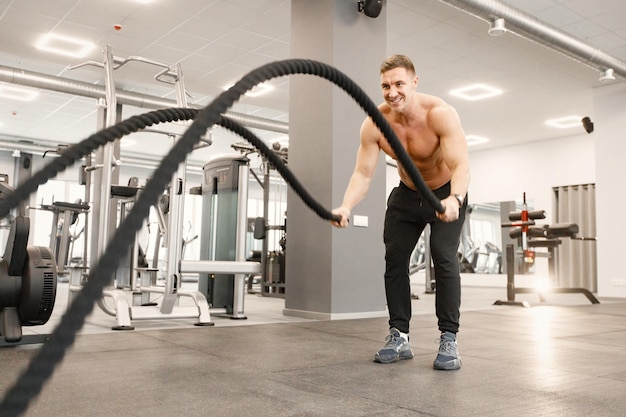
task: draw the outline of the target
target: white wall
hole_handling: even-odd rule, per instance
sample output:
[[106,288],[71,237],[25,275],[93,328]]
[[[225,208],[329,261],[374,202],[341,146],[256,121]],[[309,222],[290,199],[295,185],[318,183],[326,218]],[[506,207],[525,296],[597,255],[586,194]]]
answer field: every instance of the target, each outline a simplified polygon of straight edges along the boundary
[[470,203],[476,203],[521,200],[525,191],[529,205],[538,210],[546,210],[548,221],[552,215],[552,187],[558,186],[591,183],[595,183],[595,144],[593,135],[587,135],[580,127],[583,134],[551,140],[491,150],[470,152],[471,180],[469,191]]
[[625,232],[624,219],[624,210],[626,206],[626,194],[624,190],[626,172],[626,87],[622,82],[594,90],[594,109],[596,113],[594,121],[597,144],[596,148],[598,163],[596,167],[597,183],[596,189],[598,249],[598,294],[601,296],[626,298],[626,265],[624,261]]

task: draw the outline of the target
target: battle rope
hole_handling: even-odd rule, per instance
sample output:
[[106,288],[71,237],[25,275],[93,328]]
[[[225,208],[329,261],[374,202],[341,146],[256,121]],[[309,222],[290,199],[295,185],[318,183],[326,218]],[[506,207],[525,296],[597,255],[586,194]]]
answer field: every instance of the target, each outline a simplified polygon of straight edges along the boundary
[[[43,386],[65,355],[67,349],[74,343],[76,334],[84,324],[85,317],[90,313],[120,261],[128,251],[136,234],[149,214],[150,207],[155,205],[178,167],[192,151],[206,130],[218,122],[225,111],[244,94],[258,84],[276,77],[293,74],[308,74],[327,79],[346,91],[363,108],[386,138],[399,161],[428,202],[439,212],[445,211],[442,204],[427,186],[395,134],[376,106],[359,86],[339,70],[321,62],[299,59],[293,59],[270,63],[253,70],[197,114],[192,124],[175,144],[156,170],[131,210],[116,232],[103,254],[91,271],[89,279],[71,305],[52,334],[51,341],[43,345],[13,386],[7,391],[0,406],[0,415],[7,417],[19,416],[26,410],[30,402],[39,395]],[[39,173],[19,187],[0,204],[0,218],[5,216],[40,185],[64,169],[89,152],[84,149],[79,150],[80,145],[87,147],[92,142],[83,141],[63,153]],[[101,135],[92,135],[92,140],[105,142],[116,138],[110,127]],[[57,163],[54,168],[47,168]]]

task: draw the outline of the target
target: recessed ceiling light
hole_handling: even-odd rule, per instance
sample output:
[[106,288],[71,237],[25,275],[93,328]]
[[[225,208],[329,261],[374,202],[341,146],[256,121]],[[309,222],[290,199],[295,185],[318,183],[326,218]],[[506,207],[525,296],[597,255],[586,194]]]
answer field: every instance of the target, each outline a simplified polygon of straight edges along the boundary
[[502,90],[483,84],[473,84],[471,85],[453,90],[449,91],[451,95],[467,100],[471,101],[475,101],[484,99],[502,94]]
[[470,146],[476,145],[489,142],[489,139],[482,137],[474,135],[467,135],[466,137],[467,145]]
[[33,101],[38,97],[39,93],[38,91],[32,89],[13,86],[4,84],[0,84],[0,97],[5,98],[16,100],[25,101]]
[[93,43],[76,38],[50,33],[43,36],[35,45],[37,49],[65,56],[80,58],[85,56],[92,51],[96,47]]
[[563,129],[574,127],[578,127],[581,125],[581,121],[582,117],[577,115],[570,115],[572,116],[567,116],[559,118],[547,120],[545,124],[552,127]]
[[[248,91],[245,95],[245,96],[250,97],[257,97],[268,93],[274,90],[273,86],[267,83],[263,83],[256,85],[253,89]],[[233,83],[224,87],[223,90],[227,90],[235,84]]]

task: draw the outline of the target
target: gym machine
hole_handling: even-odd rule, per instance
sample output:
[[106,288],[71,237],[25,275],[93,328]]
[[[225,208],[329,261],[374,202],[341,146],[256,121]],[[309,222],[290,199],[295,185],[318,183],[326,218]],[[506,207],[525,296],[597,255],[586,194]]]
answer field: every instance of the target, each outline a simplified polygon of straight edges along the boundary
[[[246,142],[240,142],[230,146],[247,156],[253,153],[258,153],[261,158],[260,176],[251,168],[250,172],[262,188],[263,194],[263,207],[262,216],[258,216],[250,223],[249,228],[255,240],[260,240],[262,245],[261,250],[252,250],[246,260],[261,263],[260,294],[266,296],[284,298],[286,287],[285,265],[286,241],[286,219],[283,220],[283,224],[278,224],[278,215],[270,220],[270,208],[271,186],[274,181],[280,186],[285,185],[279,177],[274,177],[270,174],[275,168],[268,159],[255,148]],[[272,144],[272,151],[286,165],[288,158],[288,148],[282,146],[278,141]],[[254,276],[247,276],[247,293],[254,293],[253,288]],[[270,251],[270,237],[277,238],[276,244]],[[274,199],[275,203],[279,205],[278,199]],[[280,235],[273,234],[276,232],[280,233]],[[283,208],[279,206],[280,211]]]
[[[282,224],[269,224],[269,208],[271,181],[271,174],[272,166],[269,161],[264,158],[262,166],[263,172],[263,217],[256,217],[254,225],[254,238],[262,240],[261,261],[262,268],[261,279],[261,295],[266,296],[284,298],[286,291],[286,278],[285,274],[286,268],[286,217]],[[279,247],[270,251],[269,242],[269,231],[280,232],[281,234],[278,243]],[[273,145],[273,151],[280,156],[283,162],[287,163],[288,151],[286,148],[282,148],[278,142]],[[273,222],[278,223],[276,217]]]
[[[245,261],[246,244],[248,184],[249,168],[249,159],[243,156],[215,158],[203,166],[202,190],[203,210],[200,244],[200,259],[210,261]],[[245,319],[244,311],[245,275],[234,272],[220,273],[216,272],[203,272],[199,274],[198,283],[199,292],[205,294],[212,308],[221,309],[232,319]]]
[[[51,249],[39,246],[28,246],[28,240],[30,229],[30,218],[21,215],[15,217],[11,224],[4,255],[0,260],[0,346],[11,346],[23,343],[41,343],[48,340],[48,336],[39,334],[33,335],[23,335],[21,326],[33,326],[45,324],[49,319],[55,304],[57,281],[57,269]],[[0,182],[0,199],[13,189],[5,183]]]
[[[148,285],[137,286],[136,271],[132,273],[128,283],[134,293],[111,286],[105,289],[103,298],[97,302],[99,307],[106,313],[116,318],[117,324],[111,328],[117,330],[132,330],[131,320],[142,319],[186,318],[197,318],[195,325],[203,326],[212,325],[207,300],[200,291],[181,289],[181,255],[183,202],[186,179],[186,164],[182,163],[172,176],[169,192],[169,210],[166,240],[168,246],[165,282],[164,286]],[[113,177],[113,168],[118,164],[114,157],[115,143],[107,143],[96,155],[96,164],[85,167],[85,173],[95,175],[93,182],[90,175],[86,175],[87,190],[92,182],[94,186],[91,258],[91,263],[95,264],[104,251],[117,224],[114,209],[115,199],[119,186],[112,185]],[[120,108],[117,104],[113,72],[132,62],[138,62],[162,68],[154,77],[157,81],[174,85],[179,107],[187,107],[181,64],[177,64],[172,66],[135,56],[124,59],[114,56],[108,44],[104,49],[104,63],[90,62],[70,67],[71,70],[87,65],[93,65],[104,68],[106,75],[105,83],[106,97],[105,109],[106,121],[103,127],[110,127],[116,123]],[[83,271],[80,276],[70,277],[70,291],[78,292],[89,275]],[[135,300],[145,300],[144,293],[155,293],[160,295],[160,304],[151,303],[135,305]],[[193,306],[178,306],[179,298],[184,296],[192,300]],[[131,259],[138,259],[137,244],[133,244]],[[133,198],[139,190],[135,190],[135,194],[121,197]],[[141,297],[136,296],[134,288],[141,292]],[[113,300],[113,306],[108,305],[107,300]]]
[[62,202],[53,202],[50,204],[42,204],[39,209],[52,212],[53,216],[49,247],[55,255],[55,259],[57,267],[57,274],[60,280],[62,276],[67,277],[70,273],[68,266],[70,262],[71,249],[73,241],[78,237],[70,233],[70,227],[76,224],[80,214],[84,214],[88,213],[90,208],[89,204],[83,203],[79,200],[74,203]]
[[[561,238],[569,238],[575,240],[595,240],[595,238],[578,237],[579,227],[574,223],[559,223],[551,225],[536,226],[535,220],[545,219],[545,210],[529,211],[526,202],[526,193],[523,193],[522,211],[509,213],[509,222],[502,223],[502,228],[512,228],[509,232],[510,237],[518,240],[521,251],[521,259],[523,263],[523,270],[527,271],[535,262],[536,257],[541,256],[548,258],[549,275],[552,279],[556,273],[556,259],[558,255],[558,247],[562,242]],[[519,288],[515,286],[516,255],[514,245],[506,244],[507,300],[497,300],[493,305],[510,305],[526,307],[531,307],[527,301],[517,301],[514,295],[524,293],[537,293],[541,302],[545,302],[544,293],[581,293],[593,304],[600,304],[599,300],[587,288],[566,288],[562,287],[541,289],[535,288]],[[540,247],[547,248],[548,252],[536,252],[535,249]]]

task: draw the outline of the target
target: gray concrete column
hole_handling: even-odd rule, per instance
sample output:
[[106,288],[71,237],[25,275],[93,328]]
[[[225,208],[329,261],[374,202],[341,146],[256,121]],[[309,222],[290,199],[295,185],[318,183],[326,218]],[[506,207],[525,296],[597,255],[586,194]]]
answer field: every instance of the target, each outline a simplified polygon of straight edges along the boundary
[[[384,159],[382,153],[377,171],[368,195],[351,214],[367,217],[367,227],[355,227],[353,218],[348,229],[337,229],[319,218],[290,190],[288,200],[286,261],[286,294],[284,314],[321,319],[335,319],[386,316],[384,289],[384,248],[382,237],[386,192]],[[290,77],[289,166],[307,189],[321,204],[330,209],[339,205],[352,172],[359,143],[359,131],[366,114],[343,90],[328,81],[312,76],[295,75]],[[357,12],[357,2],[342,0],[291,0],[291,35],[292,57],[318,60],[335,67],[346,74],[365,90],[375,103],[381,102],[379,67],[386,54],[386,10],[374,19]]]

